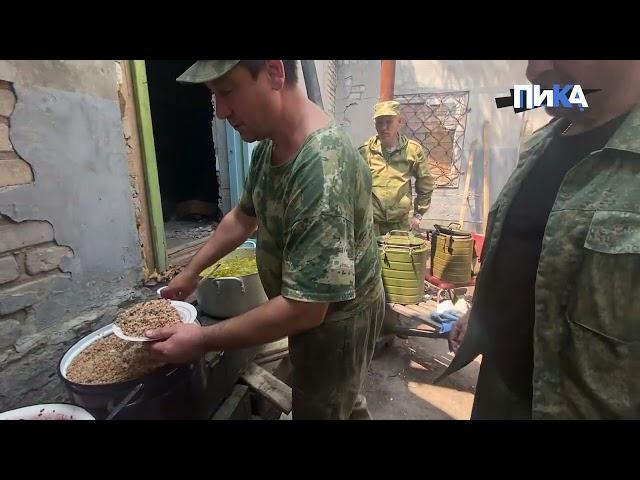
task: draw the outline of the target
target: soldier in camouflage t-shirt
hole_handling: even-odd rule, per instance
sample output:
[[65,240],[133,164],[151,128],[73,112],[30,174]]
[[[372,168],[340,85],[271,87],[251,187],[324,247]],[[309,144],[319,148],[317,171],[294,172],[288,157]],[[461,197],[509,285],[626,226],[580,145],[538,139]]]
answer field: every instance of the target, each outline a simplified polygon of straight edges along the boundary
[[343,129],[331,123],[310,135],[292,160],[280,166],[271,166],[272,142],[268,140],[260,143],[253,153],[251,167],[240,203],[241,211],[258,219],[258,240],[257,257],[260,276],[268,297],[282,295],[297,300],[336,303],[327,319],[343,317],[360,311],[374,298],[379,287],[379,258],[373,232],[368,228],[372,222],[372,209],[369,194],[371,190],[371,176]]
[[289,348],[293,369],[293,419],[329,419],[370,418],[361,389],[384,315],[384,291],[381,283],[379,259],[373,229],[371,198],[371,174],[343,129],[335,125],[324,112],[309,101],[295,83],[295,66],[285,61],[199,61],[178,80],[196,83],[206,82],[216,96],[217,115],[231,123],[245,141],[261,140],[253,153],[251,167],[240,204],[225,217],[214,234],[181,274],[163,292],[165,298],[183,299],[195,289],[198,273],[241,244],[257,228],[257,258],[260,277],[270,302],[251,311],[210,327],[177,326],[153,332],[151,337],[165,341],[156,342],[151,348],[168,361],[185,361],[202,352],[260,344],[289,336]]

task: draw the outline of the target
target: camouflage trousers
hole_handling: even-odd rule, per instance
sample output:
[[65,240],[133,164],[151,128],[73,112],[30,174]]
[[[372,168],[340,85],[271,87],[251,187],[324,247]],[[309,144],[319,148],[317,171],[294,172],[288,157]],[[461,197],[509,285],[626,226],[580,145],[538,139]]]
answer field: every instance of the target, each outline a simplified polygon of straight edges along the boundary
[[289,338],[289,351],[293,369],[292,393],[293,399],[292,419],[297,420],[322,420],[371,419],[366,403],[361,391],[374,351],[375,345],[385,314],[384,292],[381,287],[379,292],[364,310],[348,318],[325,322],[318,327]]
[[410,229],[409,222],[408,218],[403,221],[397,222],[374,222],[374,229],[376,236],[384,235],[389,232],[393,230],[398,230],[409,231]]

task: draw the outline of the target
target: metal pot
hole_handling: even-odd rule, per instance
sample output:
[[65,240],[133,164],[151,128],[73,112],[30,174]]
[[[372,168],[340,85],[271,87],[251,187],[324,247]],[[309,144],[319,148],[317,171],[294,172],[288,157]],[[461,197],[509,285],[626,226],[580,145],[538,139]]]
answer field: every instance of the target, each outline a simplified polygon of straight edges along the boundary
[[387,300],[394,303],[405,304],[415,304],[421,302],[424,296],[424,280],[428,250],[425,241],[406,231],[398,231],[394,230],[378,238],[378,243],[382,267],[382,278]]
[[[200,281],[196,294],[198,304],[203,312],[215,318],[228,318],[242,314],[266,303],[268,299],[260,280],[259,273],[237,277],[205,278]],[[249,241],[235,251],[251,248],[255,251],[255,242]]]
[[473,267],[474,241],[470,232],[452,228],[453,224],[446,228],[439,225],[434,225],[435,229],[429,233],[429,238],[431,242],[431,270],[433,276],[457,286],[464,286],[470,282]]
[[119,419],[204,419],[208,417],[211,406],[206,404],[207,379],[204,359],[200,358],[196,362],[182,365],[166,365],[157,369],[142,377],[123,382],[95,385],[79,384],[71,381],[65,376],[72,359],[97,340],[112,334],[112,323],[83,338],[67,350],[58,364],[58,374],[73,402],[87,410],[98,420],[105,419],[133,390],[142,385],[115,417]]

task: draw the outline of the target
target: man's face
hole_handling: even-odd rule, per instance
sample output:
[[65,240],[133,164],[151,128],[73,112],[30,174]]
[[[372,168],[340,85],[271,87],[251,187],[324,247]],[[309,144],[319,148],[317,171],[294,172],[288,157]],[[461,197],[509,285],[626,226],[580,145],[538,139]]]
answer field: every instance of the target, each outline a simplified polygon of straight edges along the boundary
[[378,135],[383,142],[393,141],[397,136],[400,126],[400,117],[392,115],[384,115],[376,118],[375,121],[375,127],[377,131]]
[[[579,85],[584,89],[601,89],[601,91],[584,95],[589,106],[584,112],[588,114],[596,114],[605,107],[609,99],[619,93],[618,89],[628,88],[635,66],[632,61],[622,60],[529,60],[526,75],[532,84],[538,84],[545,88],[551,88],[555,84],[564,85],[568,84]],[[546,112],[553,116],[572,116],[582,114],[578,108],[551,108],[547,107]]]
[[247,68],[240,66],[236,66],[222,77],[207,84],[214,96],[214,101],[216,116],[221,119],[226,119],[240,135],[245,142],[253,142],[268,138],[271,128],[274,112],[278,105],[278,100],[273,80],[267,69],[261,71],[255,80]]

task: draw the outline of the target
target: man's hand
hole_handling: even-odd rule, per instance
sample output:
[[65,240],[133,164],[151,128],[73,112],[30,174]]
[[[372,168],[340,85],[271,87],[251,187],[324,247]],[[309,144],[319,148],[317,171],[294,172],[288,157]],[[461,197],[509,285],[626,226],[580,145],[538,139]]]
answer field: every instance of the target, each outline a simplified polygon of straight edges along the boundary
[[449,347],[452,352],[457,353],[466,333],[468,325],[470,310],[462,316],[456,321],[449,335]]
[[162,298],[172,300],[183,300],[190,296],[196,289],[199,283],[198,275],[193,273],[188,270],[184,270],[174,278],[173,278],[167,287],[162,289],[160,293],[161,293]]
[[149,348],[153,353],[155,357],[168,363],[175,364],[187,363],[197,358],[206,351],[204,340],[204,329],[198,325],[179,323],[178,324],[146,332],[147,337],[156,341],[149,344]]
[[410,219],[410,229],[413,230],[419,228],[421,222],[421,218],[415,216]]

